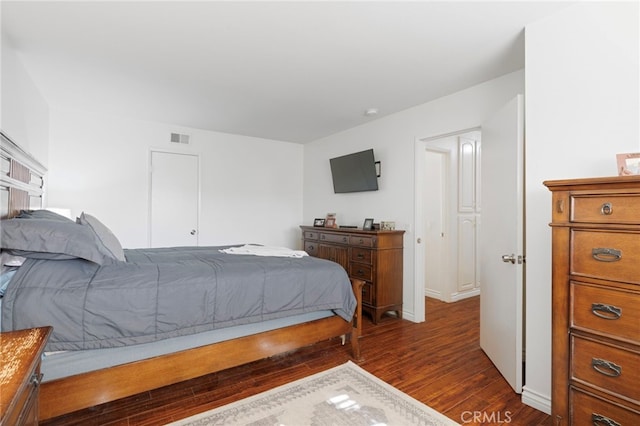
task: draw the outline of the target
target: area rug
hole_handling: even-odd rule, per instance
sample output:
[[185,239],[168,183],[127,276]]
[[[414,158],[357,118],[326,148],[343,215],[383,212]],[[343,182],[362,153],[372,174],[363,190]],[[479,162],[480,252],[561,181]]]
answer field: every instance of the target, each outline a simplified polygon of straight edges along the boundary
[[350,361],[342,365],[331,369],[259,394],[171,424],[173,426],[233,425],[254,426],[269,426],[274,425],[301,426],[305,425],[314,426],[337,425],[354,426],[363,425],[428,425],[439,426],[459,424],[386,383]]

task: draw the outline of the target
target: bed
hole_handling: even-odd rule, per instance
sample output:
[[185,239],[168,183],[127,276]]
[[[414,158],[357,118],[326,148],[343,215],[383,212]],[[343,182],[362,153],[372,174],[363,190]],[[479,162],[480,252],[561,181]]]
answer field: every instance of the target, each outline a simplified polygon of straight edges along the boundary
[[361,316],[361,280],[349,280],[343,269],[331,262],[307,256],[300,252],[264,253],[265,247],[249,246],[254,252],[237,254],[247,246],[200,247],[123,250],[112,233],[93,216],[84,214],[75,222],[38,208],[42,207],[44,168],[3,134],[1,175],[3,254],[24,259],[19,267],[13,269],[1,305],[0,325],[3,331],[49,325],[54,327],[42,365],[44,378],[40,391],[40,419],[46,419],[293,350],[332,338],[349,339],[353,357],[358,360]]

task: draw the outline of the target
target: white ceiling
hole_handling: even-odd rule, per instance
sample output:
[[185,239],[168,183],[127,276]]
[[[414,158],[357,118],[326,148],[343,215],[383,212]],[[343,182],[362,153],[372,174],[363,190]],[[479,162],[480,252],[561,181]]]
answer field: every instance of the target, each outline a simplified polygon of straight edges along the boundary
[[375,119],[363,116],[366,108],[379,108],[378,118],[437,98],[525,67],[523,29],[527,24],[570,4],[565,2],[539,1],[535,2],[429,1],[255,2],[221,1],[100,2],[90,1],[55,2],[1,1],[2,36],[7,38],[51,107],[82,109],[204,129],[300,143],[308,142]]

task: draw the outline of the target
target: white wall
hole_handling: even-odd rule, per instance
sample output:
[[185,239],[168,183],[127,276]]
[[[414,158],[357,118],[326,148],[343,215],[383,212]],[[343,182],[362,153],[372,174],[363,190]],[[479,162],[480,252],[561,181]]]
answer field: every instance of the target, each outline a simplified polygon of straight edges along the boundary
[[[365,217],[373,217],[375,221],[388,220],[396,222],[396,228],[406,230],[404,241],[404,304],[403,308],[405,317],[412,320],[415,316],[414,277],[414,243],[417,235],[413,232],[414,216],[414,166],[415,146],[417,139],[443,135],[480,126],[490,115],[518,94],[524,92],[524,71],[518,71],[507,75],[425,104],[379,119],[358,127],[306,144],[304,151],[304,202],[303,215],[304,223],[311,224],[314,218],[324,217],[328,211],[337,213],[338,224],[362,226]],[[377,160],[381,160],[381,174],[378,191],[372,192],[345,194],[334,194],[329,165],[329,158],[373,147]]]
[[[201,199],[199,245],[218,245],[250,242],[298,248],[300,238],[298,225],[302,223],[302,145],[187,128],[170,125],[74,111],[53,110],[51,116],[50,168],[48,190],[48,207],[70,208],[76,217],[84,210],[96,216],[112,229],[125,248],[148,247],[149,156],[151,148],[199,154],[201,163]],[[187,145],[169,143],[171,132],[191,134],[191,143]]]
[[530,25],[526,29],[526,183],[526,236],[527,275],[526,324],[527,370],[523,401],[546,411],[550,410],[551,374],[550,328],[551,324],[551,269],[550,256],[551,232],[548,226],[551,218],[551,194],[542,184],[543,180],[616,175],[616,153],[640,151],[639,108],[639,11],[637,2],[616,3],[612,2],[596,3],[587,2],[576,5]]
[[9,39],[3,35],[1,42],[1,76],[0,129],[24,150],[32,155],[41,163],[46,166],[48,161],[49,125],[49,109],[48,105],[21,62],[19,57]]

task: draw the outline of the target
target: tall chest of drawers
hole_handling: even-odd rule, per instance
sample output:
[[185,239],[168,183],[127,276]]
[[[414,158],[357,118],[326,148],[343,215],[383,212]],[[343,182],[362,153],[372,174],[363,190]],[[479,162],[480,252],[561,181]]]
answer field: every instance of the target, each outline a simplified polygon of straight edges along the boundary
[[545,185],[552,191],[552,416],[554,425],[593,425],[597,426],[640,425],[640,175],[620,177],[546,181]]
[[376,325],[383,314],[390,311],[394,311],[399,319],[402,315],[403,293],[403,237],[404,231],[399,230],[387,231],[372,230],[368,231],[349,228],[325,228],[301,226],[304,249],[309,255],[334,261],[344,267],[350,277],[365,280],[362,293],[362,305],[363,311],[369,314]]

